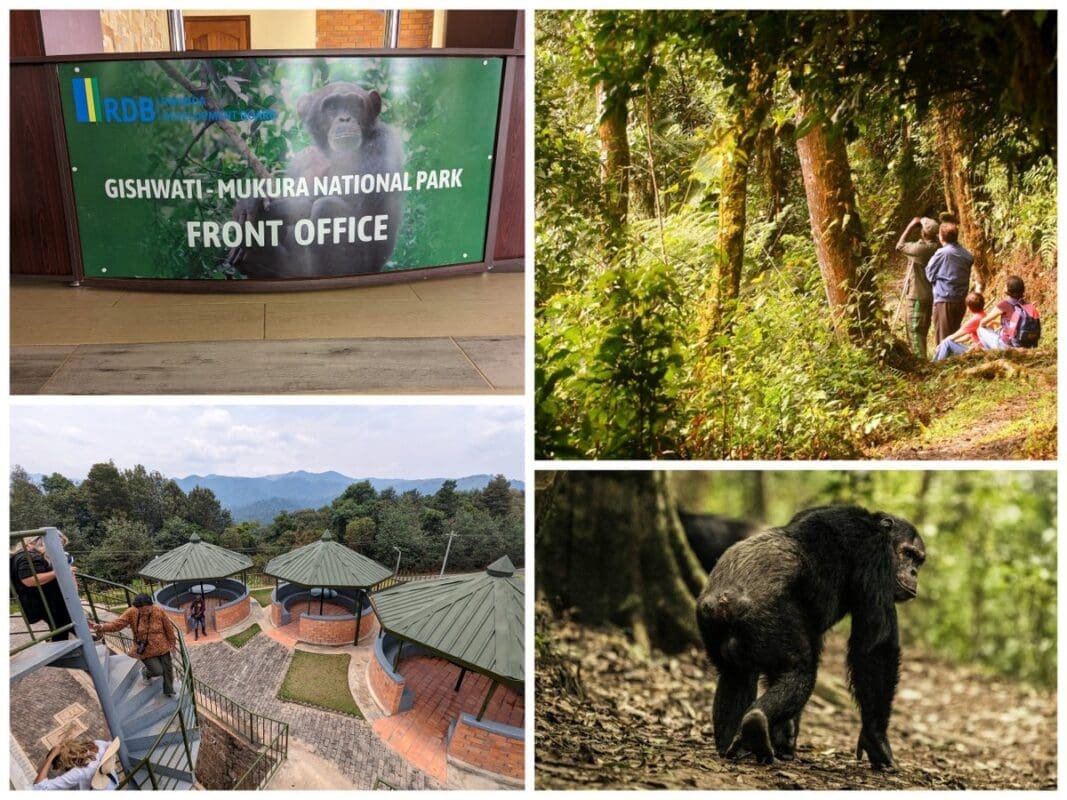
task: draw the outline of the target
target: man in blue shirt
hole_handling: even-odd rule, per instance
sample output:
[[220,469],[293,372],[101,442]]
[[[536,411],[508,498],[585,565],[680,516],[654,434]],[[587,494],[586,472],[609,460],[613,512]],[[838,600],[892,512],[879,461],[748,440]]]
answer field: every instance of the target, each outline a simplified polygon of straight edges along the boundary
[[939,240],[942,246],[931,257],[926,267],[926,275],[933,289],[933,317],[936,341],[940,343],[958,330],[966,310],[965,301],[969,286],[971,268],[974,260],[972,254],[958,243],[958,226],[951,222],[944,222],[939,227]]

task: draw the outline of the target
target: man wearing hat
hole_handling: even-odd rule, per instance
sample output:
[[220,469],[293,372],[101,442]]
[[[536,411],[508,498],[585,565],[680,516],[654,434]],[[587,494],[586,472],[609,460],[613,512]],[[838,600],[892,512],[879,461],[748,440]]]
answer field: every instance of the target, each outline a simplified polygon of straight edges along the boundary
[[[939,247],[938,236],[939,224],[936,220],[926,217],[914,217],[902,233],[895,248],[909,258],[904,290],[909,304],[909,334],[914,354],[921,359],[926,360],[926,342],[931,324],[933,305],[933,293],[931,285],[926,275],[926,267],[930,259]],[[917,225],[921,228],[921,237],[916,242],[908,242],[907,238]]]
[[[50,751],[40,769],[32,789],[37,790],[115,790],[120,782],[116,770],[116,759],[121,741],[116,737],[111,742],[84,738],[64,739]],[[50,779],[47,774],[54,769],[62,773]]]
[[129,627],[135,643],[126,654],[142,662],[142,676],[147,680],[163,676],[163,694],[169,697],[174,696],[173,671],[171,652],[176,645],[176,631],[173,624],[160,607],[154,604],[151,597],[146,594],[138,594],[133,598],[132,606],[114,621],[90,625],[94,633],[113,632]]

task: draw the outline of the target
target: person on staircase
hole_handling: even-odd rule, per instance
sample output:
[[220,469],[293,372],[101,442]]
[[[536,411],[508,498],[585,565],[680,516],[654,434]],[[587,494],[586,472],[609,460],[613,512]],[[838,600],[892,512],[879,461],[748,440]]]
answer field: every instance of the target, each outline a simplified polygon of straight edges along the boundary
[[142,676],[147,680],[163,676],[163,695],[174,697],[173,666],[171,652],[176,647],[176,629],[163,610],[146,594],[138,594],[133,599],[133,606],[112,622],[91,624],[94,633],[119,631],[129,626],[134,639],[134,645],[126,654],[142,662]]
[[[11,583],[28,622],[32,624],[51,619],[54,630],[68,626],[72,621],[56,577],[55,569],[47,555],[44,536],[34,536],[18,542],[10,558]],[[67,640],[70,632],[64,631],[49,637],[52,642]],[[60,533],[62,545],[68,544],[66,537]],[[71,563],[70,571],[76,574],[77,570]],[[73,561],[68,554],[68,565]]]

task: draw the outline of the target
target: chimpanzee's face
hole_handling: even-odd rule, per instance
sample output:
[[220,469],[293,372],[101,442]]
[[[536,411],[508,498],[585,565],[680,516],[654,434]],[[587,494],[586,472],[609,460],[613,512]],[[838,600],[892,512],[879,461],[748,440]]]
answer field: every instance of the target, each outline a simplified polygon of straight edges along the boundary
[[333,94],[322,102],[322,113],[326,118],[325,122],[331,149],[341,151],[353,151],[359,149],[362,139],[362,130],[361,121],[365,113],[363,98],[355,94]]
[[921,537],[915,528],[904,520],[888,516],[880,523],[891,530],[896,567],[894,598],[896,602],[904,602],[916,597],[918,593],[918,573],[926,559],[925,546]]

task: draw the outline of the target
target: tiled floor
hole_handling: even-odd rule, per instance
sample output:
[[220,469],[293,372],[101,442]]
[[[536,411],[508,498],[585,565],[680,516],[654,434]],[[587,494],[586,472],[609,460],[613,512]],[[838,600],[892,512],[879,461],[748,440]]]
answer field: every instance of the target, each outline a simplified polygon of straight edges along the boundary
[[522,393],[523,382],[524,276],[520,273],[485,273],[386,286],[293,293],[207,294],[120,291],[103,288],[72,288],[62,284],[13,284],[11,288],[11,391],[16,394],[335,393]]
[[[421,656],[401,661],[398,670],[414,693],[414,704],[409,711],[374,721],[374,730],[389,747],[415,766],[442,782],[447,780],[446,736],[449,725],[461,713],[477,714],[490,688],[490,680],[483,675],[468,672],[458,693],[453,690],[461,669],[443,659]],[[499,685],[483,719],[518,727],[524,725],[524,701],[518,693]]]

